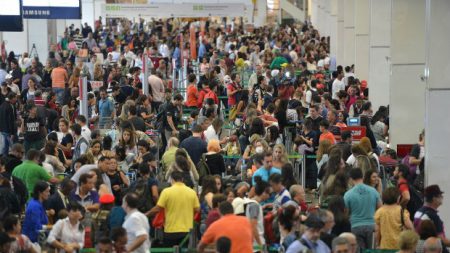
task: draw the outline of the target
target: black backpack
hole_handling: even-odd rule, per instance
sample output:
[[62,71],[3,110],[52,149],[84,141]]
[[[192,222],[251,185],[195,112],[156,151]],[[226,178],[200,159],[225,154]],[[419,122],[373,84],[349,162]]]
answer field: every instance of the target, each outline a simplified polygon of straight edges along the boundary
[[137,209],[141,212],[144,213],[148,211],[153,208],[155,204],[154,203],[152,197],[151,189],[150,188],[148,179],[141,178],[132,184],[128,190],[128,192],[137,194],[139,198],[139,204]]
[[408,183],[402,183],[399,185],[403,184],[407,184],[409,189],[410,197],[410,199],[407,204],[406,208],[410,214],[410,218],[413,222],[414,218],[414,215],[416,212],[418,210],[423,206],[424,202],[423,194],[415,188],[412,184]]

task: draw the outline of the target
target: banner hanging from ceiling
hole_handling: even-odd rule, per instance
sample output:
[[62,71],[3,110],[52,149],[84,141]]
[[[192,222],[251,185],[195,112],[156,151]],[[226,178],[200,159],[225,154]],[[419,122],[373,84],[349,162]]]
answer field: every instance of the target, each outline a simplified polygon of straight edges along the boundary
[[130,19],[138,17],[147,18],[164,18],[177,17],[185,18],[216,17],[239,17],[245,15],[245,5],[240,3],[176,3],[172,4],[162,3],[154,3],[150,4],[103,4],[103,13],[108,18],[130,18]]
[[21,2],[20,0],[0,0],[0,31],[23,31],[23,22]]
[[81,19],[81,0],[23,0],[23,14],[24,18],[31,19]]

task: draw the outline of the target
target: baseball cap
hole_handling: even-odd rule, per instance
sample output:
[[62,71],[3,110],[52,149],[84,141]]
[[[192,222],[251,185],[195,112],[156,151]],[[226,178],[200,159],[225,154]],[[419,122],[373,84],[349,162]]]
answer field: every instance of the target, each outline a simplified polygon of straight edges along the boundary
[[435,184],[436,185],[431,185],[425,188],[424,193],[425,197],[428,199],[432,199],[433,197],[437,197],[445,192],[442,192],[439,186]]
[[108,194],[104,194],[100,197],[99,202],[102,204],[113,204],[115,199],[114,195],[110,194],[106,193]]
[[304,224],[306,227],[311,228],[319,229],[323,228],[325,224],[324,223],[317,215],[309,215],[305,221]]

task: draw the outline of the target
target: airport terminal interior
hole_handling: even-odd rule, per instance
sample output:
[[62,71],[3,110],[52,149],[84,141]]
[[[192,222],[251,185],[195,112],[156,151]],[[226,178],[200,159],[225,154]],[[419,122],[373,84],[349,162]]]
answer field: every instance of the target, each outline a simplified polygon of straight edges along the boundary
[[450,248],[450,238],[446,229],[450,224],[450,151],[445,144],[450,142],[450,59],[450,1],[446,0],[0,0],[0,253],[40,252],[161,253],[201,252],[222,253],[304,253],[447,253]]

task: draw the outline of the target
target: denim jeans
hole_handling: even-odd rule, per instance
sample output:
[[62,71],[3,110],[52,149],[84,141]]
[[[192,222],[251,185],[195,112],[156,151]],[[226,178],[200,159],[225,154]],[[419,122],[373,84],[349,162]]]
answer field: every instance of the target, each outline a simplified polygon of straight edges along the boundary
[[0,135],[0,154],[3,155],[7,155],[9,152],[9,147],[10,147],[12,143],[11,142],[11,134],[5,132],[1,132]]
[[365,249],[372,249],[373,243],[374,229],[374,225],[363,225],[365,226],[360,226],[352,228],[351,231],[356,237],[358,245],[362,253]]
[[60,104],[61,105],[63,105],[64,101],[64,97],[65,89],[63,88],[53,88],[54,93],[55,91],[56,97],[56,102]]

